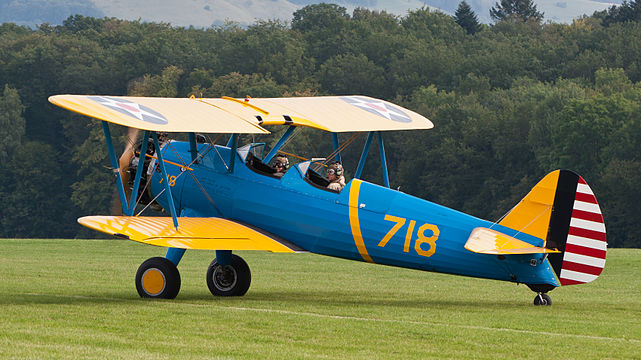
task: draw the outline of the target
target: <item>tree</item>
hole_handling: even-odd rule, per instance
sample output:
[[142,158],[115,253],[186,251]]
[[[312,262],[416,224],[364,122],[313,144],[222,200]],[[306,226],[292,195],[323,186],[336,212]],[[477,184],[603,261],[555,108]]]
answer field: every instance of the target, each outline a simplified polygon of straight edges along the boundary
[[342,27],[350,18],[346,8],[335,4],[320,3],[306,6],[301,9],[294,12],[291,26],[293,30],[297,30],[303,33],[314,32],[333,28]]
[[51,146],[38,141],[26,141],[16,152],[3,171],[3,183],[0,189],[0,201],[3,205],[0,209],[0,237],[73,237],[79,227],[74,224],[75,210],[64,191],[60,186],[63,182],[64,173],[61,168],[62,156]]
[[257,73],[249,75],[245,75],[235,72],[215,78],[211,86],[203,91],[203,96],[208,97],[219,97],[223,96],[240,97],[244,97],[248,95],[252,97],[277,97],[282,96],[282,87],[278,85],[275,81],[270,78]]
[[331,94],[341,95],[346,94],[359,94],[370,95],[376,97],[380,97],[384,96],[387,90],[385,86],[385,73],[384,69],[376,65],[364,55],[354,55],[348,54],[334,56],[320,66],[319,77],[321,85]]
[[480,30],[481,26],[476,15],[473,11],[470,6],[466,1],[462,1],[459,5],[455,13],[455,19],[456,23],[460,25],[469,34],[474,34]]
[[346,8],[333,4],[328,4],[323,3],[319,4],[309,5],[293,13],[293,17],[291,25],[292,30],[300,32],[307,44],[307,53],[321,64],[333,56],[344,53],[350,48],[350,39],[346,37],[350,15],[346,13]]
[[632,21],[636,22],[641,21],[641,0],[633,0],[629,1],[625,1],[619,6],[615,5],[611,7],[606,11],[602,21],[603,25],[607,27],[614,23]]
[[152,76],[150,74],[146,74],[143,78],[136,81],[132,81],[128,94],[134,96],[147,96],[170,97],[174,97],[178,96],[178,82],[180,77],[183,73],[183,70],[173,65],[163,69],[161,74]]
[[22,116],[24,109],[17,90],[11,88],[5,84],[4,91],[0,99],[0,162],[4,163],[10,158],[14,149],[18,147],[21,143],[22,138],[25,133],[25,120]]
[[536,6],[532,0],[501,0],[499,4],[498,1],[490,10],[490,16],[494,21],[510,20],[527,21],[532,19],[538,22],[542,21],[544,14],[538,11]]

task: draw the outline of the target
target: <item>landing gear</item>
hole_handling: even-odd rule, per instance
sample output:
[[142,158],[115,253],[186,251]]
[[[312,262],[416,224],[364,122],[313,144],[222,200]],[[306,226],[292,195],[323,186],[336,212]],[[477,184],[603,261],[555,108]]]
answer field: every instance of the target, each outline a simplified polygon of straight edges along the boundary
[[218,263],[217,259],[213,260],[208,269],[206,279],[207,285],[211,293],[215,296],[243,296],[249,288],[251,281],[251,273],[248,265],[241,257],[232,254],[228,265],[222,265]]
[[136,275],[136,288],[140,296],[144,298],[157,298],[172,299],[176,297],[180,289],[181,282],[180,275],[176,266],[168,259],[161,257],[153,257],[142,263],[139,268]]
[[536,297],[534,299],[534,305],[537,306],[543,305],[547,306],[551,306],[552,304],[552,302],[550,296],[544,293],[538,293]]

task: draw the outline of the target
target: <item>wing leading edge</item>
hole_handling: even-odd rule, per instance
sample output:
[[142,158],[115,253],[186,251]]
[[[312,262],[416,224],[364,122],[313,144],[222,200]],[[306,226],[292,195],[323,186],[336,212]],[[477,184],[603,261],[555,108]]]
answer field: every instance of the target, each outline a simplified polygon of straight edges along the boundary
[[171,247],[185,249],[216,250],[263,250],[273,252],[291,253],[304,251],[305,250],[283,240],[265,234],[247,226],[233,221],[220,218],[208,218],[184,217],[178,218],[179,226],[178,231],[174,227],[171,217],[139,217],[117,216],[88,216],[77,219],[81,225],[112,235],[147,244],[165,247]]

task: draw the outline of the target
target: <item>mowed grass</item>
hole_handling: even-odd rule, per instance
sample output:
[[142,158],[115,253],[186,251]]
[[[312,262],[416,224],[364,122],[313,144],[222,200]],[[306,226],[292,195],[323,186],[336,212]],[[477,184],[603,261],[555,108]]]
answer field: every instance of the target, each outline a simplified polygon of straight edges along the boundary
[[31,359],[248,359],[364,358],[388,359],[467,358],[596,359],[641,358],[641,249],[609,249],[606,269],[599,279],[590,284],[560,288],[550,293],[554,305],[550,307],[532,306],[534,295],[526,286],[381,266],[307,254],[275,254],[260,252],[240,252],[252,269],[252,285],[246,296],[239,298],[215,298],[209,293],[204,280],[206,269],[215,252],[188,251],[179,266],[182,278],[181,292],[175,300],[146,300],[138,297],[134,284],[136,268],[148,257],[164,255],[163,249],[121,240],[28,240],[0,239],[0,358]]

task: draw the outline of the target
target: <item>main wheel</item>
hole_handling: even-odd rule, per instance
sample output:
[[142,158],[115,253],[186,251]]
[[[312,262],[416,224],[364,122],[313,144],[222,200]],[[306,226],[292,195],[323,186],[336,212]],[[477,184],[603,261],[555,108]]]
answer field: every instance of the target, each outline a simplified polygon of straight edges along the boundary
[[176,266],[168,259],[161,257],[153,257],[143,262],[138,269],[136,276],[136,288],[140,296],[144,298],[157,298],[172,299],[176,297],[180,289],[181,281],[179,272]]
[[222,265],[218,264],[217,259],[213,260],[208,269],[206,279],[207,285],[211,293],[215,296],[242,296],[246,293],[250,286],[251,280],[251,273],[248,265],[242,258],[236,255],[232,254],[230,265]]
[[534,305],[539,306],[541,305],[550,306],[553,304],[549,295],[543,293],[539,293],[534,299]]

